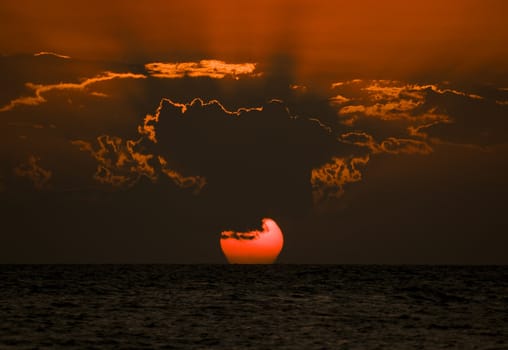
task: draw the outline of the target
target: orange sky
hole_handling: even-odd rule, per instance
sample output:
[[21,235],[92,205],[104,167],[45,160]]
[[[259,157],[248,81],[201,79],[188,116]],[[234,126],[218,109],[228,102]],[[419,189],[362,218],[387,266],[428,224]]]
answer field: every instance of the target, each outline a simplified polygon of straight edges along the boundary
[[169,2],[160,0],[144,2],[124,1],[91,1],[70,4],[60,0],[43,2],[7,0],[0,3],[0,46],[4,54],[47,50],[78,57],[133,61],[168,60],[175,58],[212,58],[243,61],[264,60],[284,54],[294,65],[294,73],[301,79],[320,72],[341,72],[412,76],[431,71],[447,71],[457,75],[470,74],[487,74],[487,79],[494,79],[498,74],[507,72],[508,52],[508,33],[505,22],[508,12],[508,3],[502,0],[478,1],[362,1],[348,2],[326,1],[274,1],[264,0],[248,3],[234,0]]
[[506,206],[508,170],[508,4],[507,0],[353,1],[270,0],[248,1],[95,0],[68,2],[61,0],[0,0],[0,205],[8,227],[17,227],[0,246],[0,257],[6,262],[96,262],[224,262],[217,244],[220,231],[248,232],[264,217],[273,217],[284,229],[285,245],[280,262],[423,263],[506,263]]

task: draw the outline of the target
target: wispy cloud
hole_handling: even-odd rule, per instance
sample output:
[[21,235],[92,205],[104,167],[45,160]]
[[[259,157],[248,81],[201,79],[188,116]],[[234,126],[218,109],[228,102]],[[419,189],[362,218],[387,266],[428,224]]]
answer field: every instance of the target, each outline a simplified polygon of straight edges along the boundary
[[161,166],[161,172],[163,173],[176,184],[179,188],[194,188],[194,194],[198,194],[203,188],[207,182],[205,177],[199,176],[184,176],[180,173],[175,170],[170,168],[168,163],[166,159],[162,156],[158,156],[158,159]]
[[306,86],[302,84],[290,84],[289,87],[292,90],[304,93],[305,92],[308,90],[307,86]]
[[21,164],[14,169],[14,174],[21,177],[25,177],[30,179],[36,189],[41,190],[49,188],[49,182],[52,176],[52,171],[45,169],[39,165],[40,158],[34,155],[30,155],[27,162]]
[[26,83],[26,87],[33,91],[33,96],[24,96],[17,98],[0,108],[0,112],[5,112],[13,109],[19,106],[37,106],[48,101],[44,95],[53,91],[71,90],[78,91],[86,91],[94,95],[94,91],[87,91],[88,88],[93,85],[98,83],[115,79],[143,79],[147,77],[143,74],[127,73],[104,72],[100,75],[90,78],[88,78],[79,83],[64,82],[56,84],[50,84],[46,85],[42,84]]
[[180,78],[187,76],[192,77],[207,77],[217,79],[222,79],[228,76],[237,79],[241,76],[255,76],[258,74],[254,72],[256,68],[256,63],[229,63],[219,60],[202,60],[198,62],[189,62],[169,63],[159,62],[147,63],[145,67],[151,76],[158,78],[167,78],[171,79]]
[[443,88],[435,84],[413,84],[390,80],[372,80],[369,85],[363,88],[365,91],[372,92],[375,99],[383,99],[389,97],[396,97],[400,98],[404,95],[416,97],[420,97],[422,96],[415,93],[419,92],[429,90],[439,94],[452,94],[467,97],[473,99],[484,99],[480,95],[469,93],[455,89]]
[[359,146],[368,148],[373,154],[385,153],[394,154],[419,154],[426,155],[432,153],[433,149],[428,143],[424,141],[406,138],[402,138],[390,137],[378,143],[373,136],[365,132],[349,132],[341,135],[339,139],[342,143],[353,144]]
[[[96,171],[93,177],[96,181],[102,184],[111,185],[117,188],[133,187],[143,176],[155,183],[159,178],[160,174],[163,174],[171,180],[176,186],[186,189],[193,189],[193,194],[198,194],[206,184],[206,178],[199,176],[185,176],[176,170],[171,168],[167,160],[162,156],[143,152],[138,149],[144,139],[143,137],[137,140],[124,140],[120,137],[105,135],[97,137],[97,143],[98,147],[94,147],[91,142],[80,140],[75,140],[71,142],[82,151],[88,152],[98,163]],[[149,140],[155,143],[155,135],[147,134],[142,127],[139,134],[145,134]]]
[[344,98],[330,97],[330,105],[337,109],[337,113],[341,124],[350,128],[368,123],[373,120],[389,123],[386,128],[398,129],[398,134],[388,138],[378,143],[373,139],[366,142],[357,139],[363,131],[359,129],[341,136],[344,142],[351,141],[350,137],[355,136],[355,144],[367,146],[375,153],[383,152],[388,153],[412,152],[420,154],[428,154],[431,150],[428,136],[425,130],[430,127],[440,124],[450,124],[455,122],[442,106],[433,102],[429,102],[430,95],[435,94],[441,95],[450,94],[472,100],[480,100],[484,97],[455,89],[444,88],[436,84],[415,84],[392,80],[360,80],[356,79],[337,83],[332,86],[335,91],[340,91]]
[[347,102],[351,101],[351,98],[348,98],[344,96],[339,94],[339,95],[334,96],[330,98],[330,100],[331,104],[335,105],[339,105],[347,103]]
[[363,91],[371,92],[373,98],[379,100],[387,98],[400,98],[404,95],[418,97],[422,96],[414,93],[417,92],[429,90],[439,94],[448,94],[446,93],[467,97],[473,99],[484,99],[484,97],[477,94],[470,93],[456,89],[454,89],[443,87],[438,84],[421,84],[411,83],[395,80],[368,80],[355,79],[333,83],[331,86],[332,89],[348,86],[356,85]]
[[64,59],[70,59],[71,57],[67,55],[64,55],[52,52],[44,51],[40,51],[42,52],[35,53],[34,56],[52,56]]
[[334,89],[346,85],[344,84],[361,83],[362,81],[362,79],[354,79],[352,80],[351,80],[335,82],[331,84],[331,88]]
[[364,156],[354,157],[354,156],[345,158],[341,157],[333,157],[330,162],[312,170],[311,175],[311,184],[313,193],[313,197],[315,204],[319,204],[331,200],[340,198],[344,193],[344,186],[348,183],[352,183],[360,181],[362,178],[362,174],[359,167],[364,166],[368,163],[370,158],[368,154]]
[[129,187],[137,183],[142,175],[154,181],[158,178],[154,166],[149,163],[154,155],[138,153],[135,148],[139,141],[127,140],[125,141],[118,137],[103,135],[97,138],[98,149],[95,149],[90,142],[79,140],[72,141],[73,145],[78,146],[80,150],[89,152],[98,162],[96,173],[94,175],[94,179],[100,183],[112,185],[116,187]]
[[[333,84],[331,88],[342,90],[341,94],[331,97],[330,104],[338,108],[338,113],[342,120],[343,124],[352,126],[358,119],[358,115],[388,121],[406,120],[416,124],[426,124],[430,122],[437,122],[446,123],[450,121],[450,117],[446,114],[437,112],[435,108],[425,106],[429,92],[442,95],[451,94],[475,100],[483,100],[483,96],[454,89],[440,87],[436,84],[414,84],[391,80],[360,80],[356,79]],[[346,95],[352,92],[352,96]]]

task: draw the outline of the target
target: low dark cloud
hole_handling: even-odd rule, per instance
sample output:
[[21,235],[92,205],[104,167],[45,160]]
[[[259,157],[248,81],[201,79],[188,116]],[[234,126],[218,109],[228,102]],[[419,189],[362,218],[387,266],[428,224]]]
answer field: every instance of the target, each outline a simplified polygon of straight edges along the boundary
[[152,143],[150,149],[163,156],[167,163],[186,173],[197,174],[207,180],[200,197],[226,216],[256,217],[288,215],[298,216],[312,207],[311,184],[309,180],[312,169],[327,161],[333,154],[338,145],[329,131],[317,122],[309,119],[294,116],[281,101],[272,100],[261,106],[234,110],[230,110],[218,101],[207,102],[197,99],[187,104],[176,103],[169,100],[163,100],[155,117],[148,117],[151,123],[144,123],[145,129],[152,130]]
[[51,179],[52,175],[52,171],[42,168],[38,163],[40,159],[33,155],[31,155],[26,162],[21,164],[14,169],[14,173],[18,176],[27,178],[32,182],[34,187],[39,190],[49,189],[50,185],[49,183]]
[[223,239],[227,239],[246,240],[251,240],[258,239],[260,233],[256,231],[246,232],[227,231],[223,231],[225,232],[222,232],[220,238]]
[[442,142],[449,142],[457,144],[474,145],[485,147],[496,145],[505,144],[508,142],[508,121],[506,117],[508,110],[508,106],[498,104],[493,89],[486,89],[487,97],[483,99],[470,99],[455,95],[450,95],[446,96],[430,93],[427,97],[427,103],[435,105],[441,110],[446,112],[450,117],[451,123],[431,124],[421,130],[431,137],[436,137]]

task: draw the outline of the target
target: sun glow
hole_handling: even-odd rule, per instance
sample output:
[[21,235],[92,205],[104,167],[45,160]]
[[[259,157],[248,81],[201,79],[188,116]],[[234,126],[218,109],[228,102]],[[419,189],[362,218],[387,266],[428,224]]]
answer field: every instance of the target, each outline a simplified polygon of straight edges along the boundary
[[262,221],[262,231],[239,232],[231,231],[225,231],[221,233],[220,246],[226,258],[230,264],[269,264],[274,263],[282,249],[283,245],[283,237],[282,232],[277,224],[274,220],[265,217]]

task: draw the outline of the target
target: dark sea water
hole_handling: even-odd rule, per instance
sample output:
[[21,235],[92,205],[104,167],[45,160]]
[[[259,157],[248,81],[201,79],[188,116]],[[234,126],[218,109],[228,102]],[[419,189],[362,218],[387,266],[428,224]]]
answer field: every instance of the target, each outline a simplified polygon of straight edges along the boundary
[[508,349],[508,267],[412,266],[272,265],[268,266],[188,265],[0,265],[0,349],[254,349]]

